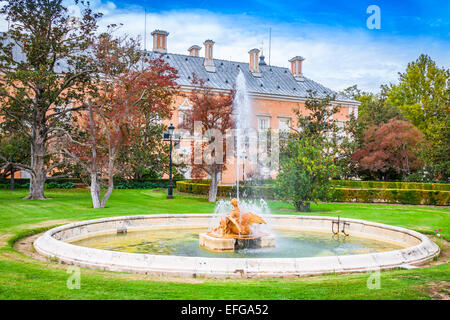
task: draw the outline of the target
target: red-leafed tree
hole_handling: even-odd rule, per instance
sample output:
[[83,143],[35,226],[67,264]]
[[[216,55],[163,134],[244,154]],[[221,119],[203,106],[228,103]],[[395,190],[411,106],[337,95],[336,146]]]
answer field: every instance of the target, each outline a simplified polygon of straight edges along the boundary
[[409,174],[420,169],[423,165],[418,157],[420,149],[423,145],[424,139],[422,133],[408,121],[393,119],[386,123],[382,123],[378,126],[368,129],[365,134],[364,143],[364,147],[360,150],[354,153],[352,157],[356,163],[360,170],[366,171],[375,178],[386,180],[387,179],[396,179]]
[[[94,208],[104,208],[114,188],[113,178],[119,170],[117,158],[121,149],[132,141],[140,130],[144,130],[149,114],[155,114],[159,119],[170,118],[172,111],[173,98],[177,88],[176,81],[177,71],[171,67],[161,58],[149,60],[144,57],[139,49],[139,42],[126,37],[114,38],[109,32],[100,35],[94,47],[93,52],[100,71],[99,76],[87,89],[88,93],[85,102],[87,111],[77,118],[78,129],[74,132],[65,132],[66,143],[61,146],[62,151],[73,161],[81,166],[90,177],[90,190]],[[101,187],[104,180],[108,186],[105,194],[101,198]]]
[[[187,129],[194,138],[192,145],[195,150],[192,153],[192,176],[196,178],[201,178],[208,174],[211,180],[208,198],[208,202],[216,202],[219,175],[226,168],[226,135],[228,130],[232,128],[233,124],[232,112],[233,110],[234,89],[228,94],[214,92],[213,89],[207,86],[204,79],[199,78],[194,72],[192,83],[194,88],[189,96],[193,108],[185,112],[186,116],[181,128]],[[200,134],[201,132],[201,137],[195,135],[195,133]]]

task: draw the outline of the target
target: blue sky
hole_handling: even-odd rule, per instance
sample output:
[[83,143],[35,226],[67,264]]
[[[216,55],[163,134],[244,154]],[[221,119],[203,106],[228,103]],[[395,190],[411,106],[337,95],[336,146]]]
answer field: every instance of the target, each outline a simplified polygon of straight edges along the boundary
[[[381,84],[394,83],[398,80],[398,72],[404,72],[408,62],[415,60],[422,53],[428,54],[441,67],[450,68],[450,1],[377,1],[373,0],[349,1],[313,0],[279,1],[253,0],[249,1],[227,0],[223,1],[205,0],[90,0],[94,9],[105,14],[99,24],[104,28],[111,23],[123,23],[121,32],[144,38],[144,9],[147,9],[147,49],[151,49],[152,43],[150,32],[155,29],[163,29],[169,32],[168,45],[169,52],[187,54],[187,48],[194,44],[202,46],[205,39],[215,40],[214,53],[215,58],[245,62],[249,60],[248,51],[253,48],[263,48],[268,62],[269,27],[272,31],[271,64],[288,67],[290,58],[300,55],[306,58],[303,64],[303,71],[306,76],[334,90],[340,90],[355,84],[364,90],[378,92]],[[366,21],[370,15],[366,11],[371,4],[380,7],[381,25],[380,30],[367,28]],[[0,20],[0,28],[5,28],[5,22]],[[67,5],[74,3],[70,0],[64,0]]]
[[270,22],[279,23],[290,23],[300,26],[304,23],[355,29],[365,29],[365,23],[368,16],[365,11],[368,6],[374,4],[379,6],[382,12],[383,24],[377,34],[389,34],[405,36],[431,36],[439,38],[448,38],[450,34],[450,1],[391,1],[375,1],[371,0],[353,1],[338,1],[334,0],[308,1],[273,1],[258,0],[246,1],[230,0],[226,1],[194,0],[183,0],[161,1],[145,0],[125,1],[114,1],[119,8],[127,8],[132,3],[143,7],[150,11],[157,12],[176,10],[202,10],[229,15],[244,14]]

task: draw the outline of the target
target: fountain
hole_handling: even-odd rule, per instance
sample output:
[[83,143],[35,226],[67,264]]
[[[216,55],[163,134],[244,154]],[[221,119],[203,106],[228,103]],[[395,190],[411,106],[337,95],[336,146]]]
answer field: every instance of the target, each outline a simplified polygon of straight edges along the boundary
[[255,224],[266,224],[266,221],[259,215],[249,212],[241,213],[238,204],[238,200],[235,198],[230,201],[234,208],[229,216],[221,217],[219,225],[211,231],[199,234],[199,243],[201,247],[214,251],[233,251],[237,249],[254,248],[267,248],[274,247],[275,243],[274,235],[251,228]]
[[254,248],[263,248],[274,247],[275,239],[271,234],[254,229],[252,226],[256,224],[266,224],[266,221],[260,216],[251,212],[247,212],[241,213],[239,206],[239,179],[240,157],[245,158],[245,150],[244,146],[245,132],[249,125],[251,116],[251,105],[247,94],[246,87],[245,78],[241,70],[236,81],[236,94],[234,104],[237,111],[236,118],[236,133],[237,137],[236,152],[236,197],[230,201],[233,208],[230,214],[225,216],[221,216],[219,221],[213,219],[220,224],[208,232],[199,234],[199,245],[204,248],[214,251],[233,251],[237,249]]
[[[239,200],[239,191],[232,201],[221,200],[217,202],[214,214],[158,214],[115,217],[76,222],[49,230],[32,243],[37,252],[52,261],[57,260],[64,263],[105,270],[175,276],[228,278],[291,277],[335,273],[366,272],[403,267],[407,265],[420,265],[439,255],[440,248],[424,235],[408,229],[357,219],[336,220],[336,217],[271,214],[264,200]],[[241,72],[237,80],[237,95],[235,104],[239,112],[237,116],[238,133],[237,156],[242,154],[243,129],[250,124],[250,104],[245,89],[245,78]],[[345,226],[345,234],[339,234],[340,225]],[[236,165],[239,170],[240,155]],[[275,245],[274,231],[278,237]],[[240,188],[238,179],[235,187]]]

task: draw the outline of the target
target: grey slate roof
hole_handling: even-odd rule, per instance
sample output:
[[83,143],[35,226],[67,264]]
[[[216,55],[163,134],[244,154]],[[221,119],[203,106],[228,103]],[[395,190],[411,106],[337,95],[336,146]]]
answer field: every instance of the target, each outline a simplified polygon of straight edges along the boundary
[[[203,64],[205,58],[186,55],[170,53],[165,53],[162,58],[168,62],[171,66],[178,70],[178,76],[177,83],[182,86],[192,86],[192,74],[195,73],[202,79],[207,80],[206,85],[216,89],[231,90],[241,69],[246,79],[247,88],[250,93],[269,94],[283,96],[304,98],[308,96],[307,90],[315,91],[317,97],[324,98],[327,94],[330,95],[336,94],[336,100],[341,102],[358,103],[359,102],[336,92],[306,77],[303,82],[296,81],[288,68],[265,65],[259,65],[261,73],[261,77],[257,77],[253,76],[249,69],[249,63],[230,61],[226,60],[214,59],[216,69],[216,73],[207,72]],[[25,56],[17,45],[13,47],[14,60],[26,60]],[[61,60],[55,66],[55,72],[62,72],[68,69],[65,62]],[[147,54],[149,58],[156,58],[162,54],[158,52],[150,51]]]
[[[322,98],[328,95],[336,94],[336,100],[342,102],[359,103],[359,102],[341,94],[335,92],[310,79],[305,77],[303,82],[297,82],[288,68],[274,66],[264,65],[259,66],[262,76],[258,77],[253,76],[249,69],[249,63],[231,61],[214,59],[216,69],[215,73],[205,71],[204,64],[204,57],[198,57],[187,55],[169,53],[165,53],[162,58],[168,62],[171,66],[178,70],[178,76],[177,83],[182,86],[192,86],[192,74],[194,73],[201,78],[205,80],[207,86],[217,89],[230,90],[235,82],[240,70],[242,70],[246,80],[247,88],[250,93],[269,94],[284,96],[304,98],[308,96],[307,90],[311,90],[316,92],[316,96]],[[149,58],[156,58],[162,54],[151,51],[146,53]]]

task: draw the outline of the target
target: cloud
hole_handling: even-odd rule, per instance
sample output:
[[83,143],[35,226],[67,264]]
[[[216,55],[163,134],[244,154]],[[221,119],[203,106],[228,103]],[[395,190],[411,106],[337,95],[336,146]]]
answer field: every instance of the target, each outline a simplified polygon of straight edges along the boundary
[[[169,52],[187,54],[187,48],[194,44],[201,45],[207,39],[215,40],[214,57],[227,60],[249,61],[248,51],[253,48],[260,48],[264,42],[264,52],[267,63],[269,59],[268,44],[270,26],[272,30],[272,40],[270,58],[271,64],[286,67],[290,66],[288,60],[294,56],[300,55],[306,58],[303,64],[303,71],[306,76],[334,90],[340,90],[355,84],[362,89],[377,92],[381,84],[397,81],[399,72],[403,72],[408,62],[414,60],[422,53],[427,53],[441,66],[448,67],[450,60],[450,43],[434,39],[391,36],[381,36],[375,31],[363,29],[353,29],[313,24],[303,21],[292,24],[263,20],[243,14],[225,14],[215,13],[204,10],[175,10],[177,11],[147,12],[147,50],[152,48],[151,30],[162,29],[169,32],[168,47]],[[103,31],[109,23],[123,23],[123,27],[118,31],[143,38],[145,25],[144,8],[134,5],[120,8],[111,1],[93,0],[90,6],[105,14],[99,23]],[[4,29],[4,24],[0,20],[0,28]]]

